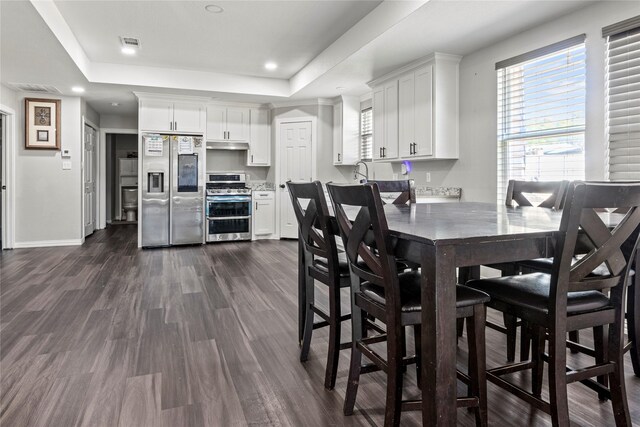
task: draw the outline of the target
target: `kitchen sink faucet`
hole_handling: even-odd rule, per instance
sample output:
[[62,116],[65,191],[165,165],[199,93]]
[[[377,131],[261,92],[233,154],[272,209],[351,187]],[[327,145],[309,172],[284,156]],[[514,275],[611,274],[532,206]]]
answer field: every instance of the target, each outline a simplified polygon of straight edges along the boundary
[[[358,179],[359,175],[360,176],[364,177],[364,182],[368,181],[369,180],[368,173],[369,173],[368,169],[368,165],[363,161],[359,161],[355,164],[354,173],[354,180]],[[360,164],[364,165],[365,169],[365,174],[362,174],[359,170],[359,166]],[[361,182],[363,182],[362,179]]]

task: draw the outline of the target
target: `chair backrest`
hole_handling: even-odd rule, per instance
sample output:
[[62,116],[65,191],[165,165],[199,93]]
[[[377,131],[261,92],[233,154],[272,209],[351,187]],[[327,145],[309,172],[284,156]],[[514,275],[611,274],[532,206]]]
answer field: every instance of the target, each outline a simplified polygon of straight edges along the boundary
[[[640,225],[640,184],[572,182],[568,187],[559,233],[556,241],[551,286],[552,308],[560,312],[566,311],[566,297],[568,292],[610,289],[612,302],[620,304],[621,312],[624,299],[628,274],[637,246],[637,236],[631,251],[623,251],[623,246],[635,232]],[[590,251],[576,262],[573,258],[578,242],[586,238],[593,247]],[[608,268],[609,275],[590,275],[602,263]],[[602,210],[627,208],[626,213],[607,213]],[[613,229],[609,228],[607,217],[618,223]]]
[[407,180],[368,180],[367,183],[372,184],[374,183],[378,185],[379,193],[400,193],[396,199],[391,203],[396,204],[416,203],[416,196],[414,180],[411,179]]
[[561,209],[564,201],[566,190],[568,185],[568,181],[529,181],[509,180],[508,185],[505,203],[508,206],[513,206],[514,202],[519,206],[534,206],[534,204],[527,198],[525,194],[550,194],[549,197],[537,205],[538,207],[553,208],[557,210]]
[[363,185],[339,185],[331,184],[327,185],[347,257],[351,267],[351,271],[363,281],[368,281],[384,288],[386,304],[391,313],[399,313],[400,305],[400,300],[398,274],[393,250],[394,242],[390,237],[388,226],[377,183],[368,183]]
[[[309,183],[294,183],[288,180],[287,185],[298,224],[300,235],[303,241],[306,251],[315,256],[326,258],[330,277],[339,275],[338,253],[335,238],[335,233],[331,230],[330,215],[324,192],[321,183],[317,181]],[[308,199],[308,204],[303,209],[303,203]]]

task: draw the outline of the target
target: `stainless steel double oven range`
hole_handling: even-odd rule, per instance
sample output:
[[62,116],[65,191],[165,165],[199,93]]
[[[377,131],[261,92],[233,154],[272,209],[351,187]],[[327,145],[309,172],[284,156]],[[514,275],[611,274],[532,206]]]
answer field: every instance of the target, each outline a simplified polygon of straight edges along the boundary
[[232,241],[251,240],[251,228],[252,202],[251,189],[246,186],[246,175],[242,173],[223,173],[207,172],[206,193],[206,242]]

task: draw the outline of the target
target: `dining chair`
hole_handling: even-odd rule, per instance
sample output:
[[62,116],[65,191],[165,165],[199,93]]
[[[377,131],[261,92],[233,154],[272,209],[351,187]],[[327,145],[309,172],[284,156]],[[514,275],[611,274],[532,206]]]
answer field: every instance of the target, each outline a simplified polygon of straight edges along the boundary
[[[617,426],[631,426],[624,376],[624,303],[627,291],[626,284],[633,256],[627,259],[622,252],[622,245],[640,224],[640,185],[632,184],[574,182],[569,185],[559,230],[555,237],[554,259],[551,274],[538,272],[519,275],[469,281],[467,285],[487,293],[492,297],[487,306],[522,319],[532,332],[533,340],[531,360],[514,363],[488,370],[489,380],[538,408],[550,414],[554,426],[569,426],[569,414],[567,385],[576,381],[584,382],[600,392],[607,392],[612,400],[614,417]],[[566,332],[595,327],[600,336],[608,336],[606,351],[595,354],[595,364],[578,369],[568,368],[566,357]],[[597,212],[602,208],[630,208],[612,232]],[[501,375],[531,369],[532,387],[530,392],[504,379]],[[585,235],[595,247],[575,263],[574,258],[576,247]],[[548,362],[549,403],[541,398],[544,361]],[[606,375],[610,381],[608,390],[591,378]],[[608,274],[590,274],[604,263]],[[545,339],[549,342],[548,355],[545,353]],[[636,252],[637,239],[631,252]]]
[[[351,359],[344,408],[345,415],[352,415],[361,374],[382,370],[387,374],[385,417],[384,426],[399,426],[401,410],[420,410],[421,400],[402,401],[403,380],[402,367],[415,362],[420,387],[420,371],[421,345],[430,346],[430,343],[421,343],[421,273],[417,271],[398,272],[394,251],[394,240],[390,234],[378,185],[370,184],[343,186],[327,184],[351,271],[352,335]],[[456,304],[457,316],[467,318],[469,341],[469,374],[460,374],[469,387],[470,396],[458,399],[459,406],[476,408],[476,425],[487,425],[487,407],[485,365],[485,307],[488,297],[485,293],[452,283],[456,288]],[[415,338],[415,356],[404,357],[402,336],[405,326],[413,326]],[[386,325],[386,333],[367,337],[366,326],[371,322],[370,316]],[[386,359],[372,345],[386,341]],[[373,364],[362,365],[363,354]],[[350,208],[353,215],[346,214]]]
[[405,204],[408,202],[409,204],[416,203],[416,193],[414,180],[409,179],[407,180],[367,180],[367,183],[377,183],[380,194],[387,193],[400,193],[392,203],[393,204]]
[[[319,181],[308,183],[294,183],[290,181],[286,183],[290,195],[304,248],[304,264],[306,279],[305,319],[300,358],[301,362],[307,362],[313,330],[327,326],[329,327],[329,343],[324,385],[328,389],[334,389],[336,380],[340,350],[350,348],[350,343],[341,344],[341,323],[350,319],[350,314],[341,314],[340,290],[350,286],[349,268],[344,253],[339,253],[336,244],[336,231],[331,230],[330,214],[322,186]],[[329,291],[329,314],[315,304],[315,280],[327,286]],[[314,322],[315,315],[319,316],[323,321]]]
[[[569,181],[535,181],[509,180],[505,200],[506,207],[527,206],[533,206],[561,210]],[[487,322],[488,326],[497,331],[505,333],[507,338],[507,361],[511,362],[515,360],[517,330],[521,323],[517,318],[508,314],[504,314],[504,327],[491,321]],[[510,262],[490,265],[486,266],[499,270],[502,276],[519,274],[521,268],[519,262]],[[521,360],[528,358],[530,340],[525,329],[521,329],[521,341],[520,352]],[[462,268],[459,273],[460,277],[459,283],[464,283],[471,278],[470,268]],[[572,333],[570,339],[579,343],[578,331]],[[462,330],[462,325],[458,324],[458,330],[459,336]],[[543,199],[537,203],[536,196]]]

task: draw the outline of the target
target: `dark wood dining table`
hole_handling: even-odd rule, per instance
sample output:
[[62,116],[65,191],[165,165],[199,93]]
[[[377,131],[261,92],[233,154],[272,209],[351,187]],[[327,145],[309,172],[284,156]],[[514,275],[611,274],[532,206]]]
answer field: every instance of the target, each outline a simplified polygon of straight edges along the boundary
[[[456,268],[530,259],[552,256],[554,234],[559,229],[561,213],[550,209],[531,207],[510,207],[500,204],[466,202],[456,203],[397,205],[388,204],[384,207],[390,232],[397,239],[396,256],[421,265],[422,283],[422,418],[424,426],[456,426],[456,289]],[[299,264],[300,321],[304,321],[304,281],[309,279],[304,273],[304,250],[301,244]],[[603,214],[605,223],[617,223],[615,214]]]

